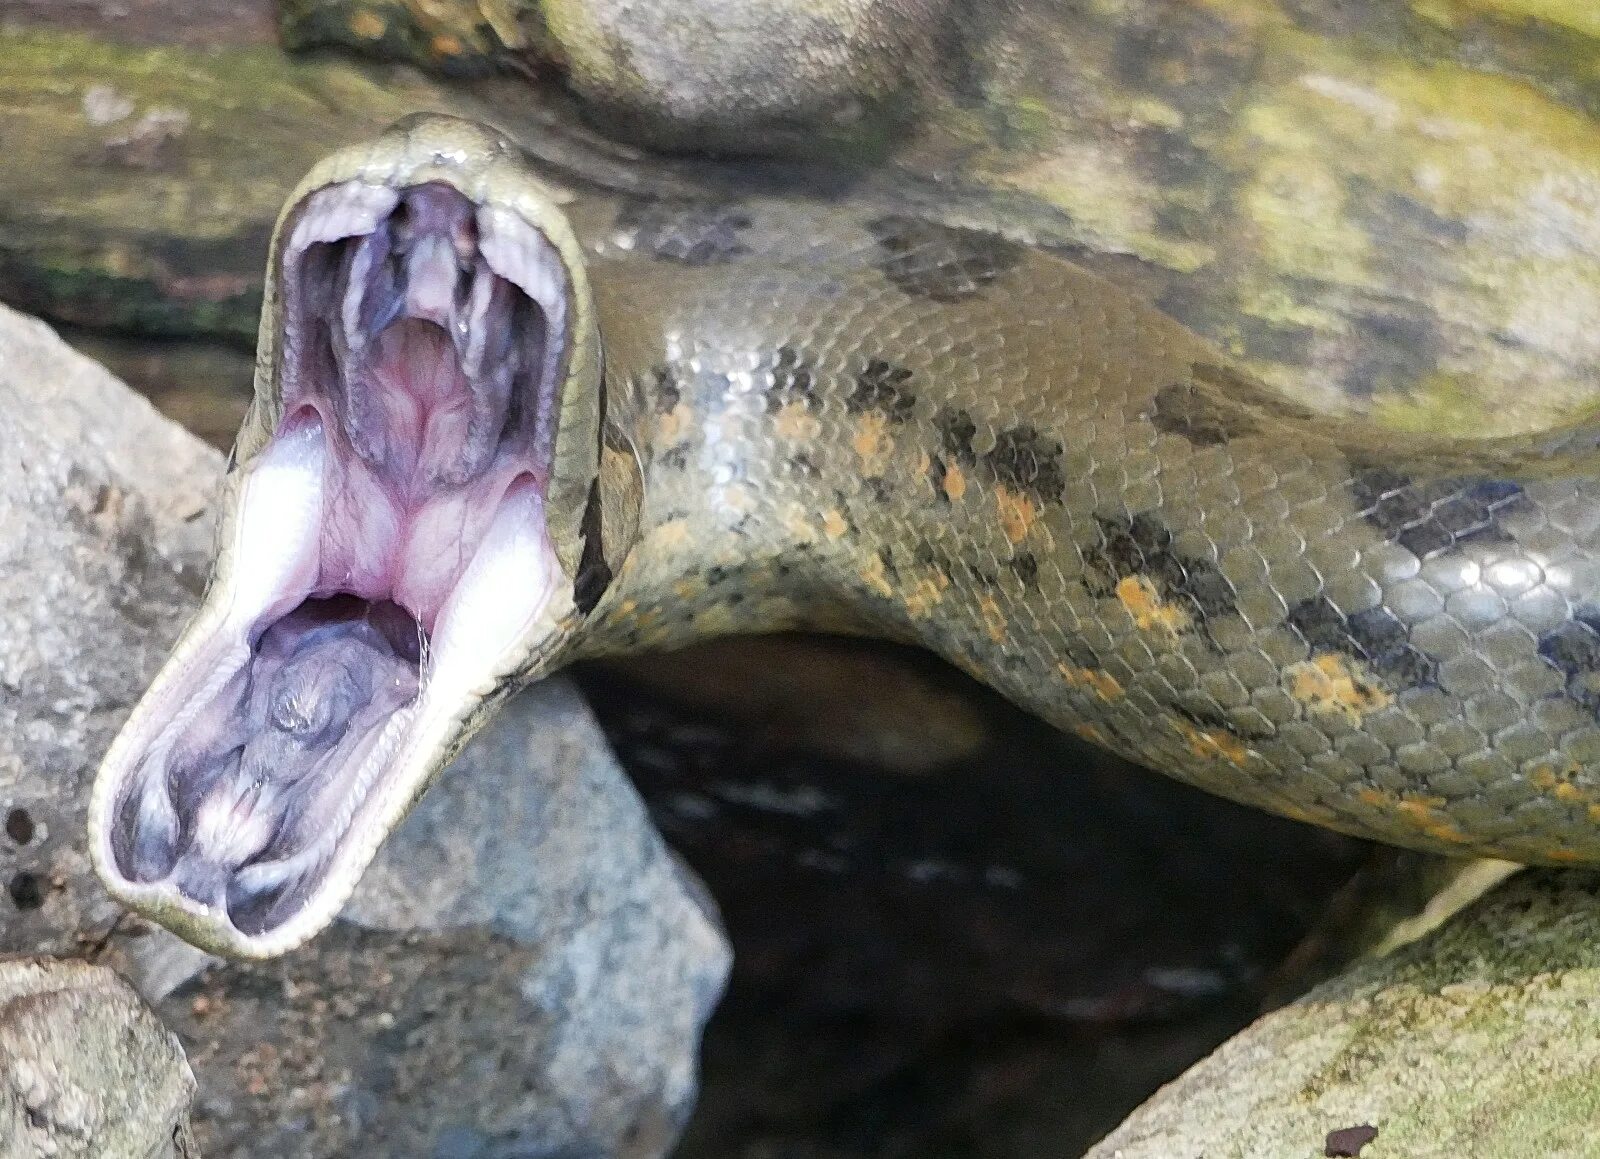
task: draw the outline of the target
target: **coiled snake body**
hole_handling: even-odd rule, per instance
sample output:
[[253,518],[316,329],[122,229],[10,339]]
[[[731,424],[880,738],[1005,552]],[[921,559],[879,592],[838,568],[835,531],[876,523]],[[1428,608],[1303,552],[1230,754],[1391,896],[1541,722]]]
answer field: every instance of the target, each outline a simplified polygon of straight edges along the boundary
[[[296,223],[338,216],[313,202],[318,191],[346,188],[441,189],[474,211],[483,258],[539,305],[545,340],[565,358],[546,405],[510,404],[499,450],[538,490],[527,518],[542,518],[551,591],[519,636],[490,623],[474,641],[513,639],[509,652],[472,680],[450,683],[447,616],[323,571],[294,593],[397,600],[433,634],[420,683],[450,701],[426,740],[383,749],[398,789],[349,788],[355,820],[295,871],[259,876],[307,843],[285,826],[201,875],[168,830],[206,846],[205,804],[185,803],[167,724],[218,693],[195,682],[196,651],[226,632],[222,612],[203,613],[107,760],[94,810],[97,862],[115,892],[196,940],[228,953],[274,954],[326,922],[385,833],[503,691],[572,657],[675,645],[713,635],[806,626],[920,642],[1054,724],[1206,789],[1300,819],[1412,847],[1553,863],[1600,859],[1600,519],[1594,430],[1473,443],[1402,437],[1304,411],[1230,368],[1216,349],[1124,290],[1045,251],[908,213],[781,197],[680,201],[581,197],[558,210],[508,147],[476,127],[435,117],[323,165],[290,203],[274,252],[258,403],[243,435],[217,583],[207,607],[244,600],[230,576],[250,540],[248,481],[305,430],[328,442],[323,479],[364,455],[347,360],[328,406],[297,406],[311,374],[293,300]],[[566,307],[496,256],[484,207],[510,209],[549,242]],[[390,227],[397,254],[422,227],[385,199],[344,236]],[[329,311],[363,259],[345,256]],[[170,809],[148,786],[164,773]]]

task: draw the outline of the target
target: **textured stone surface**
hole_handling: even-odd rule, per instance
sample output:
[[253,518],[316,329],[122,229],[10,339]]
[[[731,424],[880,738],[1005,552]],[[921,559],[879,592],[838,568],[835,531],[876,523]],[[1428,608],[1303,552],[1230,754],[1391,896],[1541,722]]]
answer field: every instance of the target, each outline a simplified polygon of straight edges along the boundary
[[1600,1118],[1600,1040],[1593,1031],[1600,1012],[1600,874],[1546,871],[1523,874],[1427,938],[1388,957],[1368,961],[1254,1024],[1168,1086],[1089,1153],[1089,1159],[1156,1159],[1203,1154],[1209,1159],[1320,1156],[1329,1133],[1368,1124],[1379,1133],[1361,1154],[1368,1158],[1439,1159],[1464,1155],[1485,1159],[1595,1154],[1595,1124]]
[[5,885],[0,951],[78,955],[105,941],[119,912],[91,876],[84,839],[84,812],[95,763],[162,658],[197,599],[210,539],[207,497],[221,470],[222,457],[165,420],[94,363],[72,352],[43,324],[0,307],[0,509],[0,718],[0,882]]
[[46,959],[16,959],[0,962],[0,1152],[10,1159],[199,1159],[188,1130],[188,1111],[196,1083],[177,1040],[120,977],[107,968],[78,962]]
[[461,1159],[529,1154],[650,1158],[666,1153],[693,1104],[699,1028],[721,994],[729,950],[702,888],[667,852],[575,690],[551,681],[514,702],[463,755],[385,848],[350,912],[365,929],[343,923],[295,955],[265,966],[221,965],[116,910],[91,876],[84,846],[84,807],[94,763],[195,603],[209,541],[207,498],[220,473],[221,457],[166,421],[94,363],[68,349],[44,325],[0,307],[0,559],[0,778],[0,871],[7,886],[0,950],[92,955],[127,973],[179,1031],[201,1084],[194,1133],[208,1156],[438,1155]]

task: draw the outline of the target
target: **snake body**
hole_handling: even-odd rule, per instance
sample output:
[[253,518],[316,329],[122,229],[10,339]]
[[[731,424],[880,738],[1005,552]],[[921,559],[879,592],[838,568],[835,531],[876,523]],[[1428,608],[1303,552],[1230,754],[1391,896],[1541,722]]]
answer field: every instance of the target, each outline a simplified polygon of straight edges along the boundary
[[[1580,426],[1549,435],[1472,442],[1402,436],[1304,410],[1229,366],[1225,355],[1132,293],[1045,250],[891,207],[792,196],[642,199],[587,191],[561,207],[582,265],[604,367],[567,380],[562,423],[584,390],[600,419],[570,425],[598,451],[576,489],[563,482],[559,441],[550,518],[588,493],[585,542],[557,542],[570,601],[556,627],[462,717],[455,747],[507,689],[578,657],[670,647],[713,636],[804,627],[922,644],[1051,723],[1194,785],[1301,820],[1414,848],[1552,863],[1600,860],[1600,430]],[[491,202],[505,186],[473,177],[488,146],[475,126],[431,119],[398,131],[340,171],[383,175],[390,158],[432,148],[434,169]],[[271,440],[283,389],[268,345],[257,408],[240,443],[243,466]],[[254,952],[190,912],[175,928],[230,952]],[[130,887],[101,854],[101,867],[120,894],[171,922],[173,909]],[[108,759],[109,800],[128,766]],[[264,336],[279,325],[271,292]]]

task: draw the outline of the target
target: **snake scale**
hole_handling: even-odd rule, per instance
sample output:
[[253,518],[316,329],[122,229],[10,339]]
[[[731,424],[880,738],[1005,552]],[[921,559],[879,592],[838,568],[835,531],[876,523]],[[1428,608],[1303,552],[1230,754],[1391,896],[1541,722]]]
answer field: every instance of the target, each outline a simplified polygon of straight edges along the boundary
[[[97,866],[117,895],[210,949],[254,957],[283,951],[330,920],[375,849],[429,780],[510,690],[575,658],[674,646],[713,636],[805,627],[922,644],[1054,725],[1209,791],[1309,822],[1418,849],[1556,863],[1600,860],[1600,430],[1471,442],[1402,436],[1304,410],[1230,367],[1222,353],[1129,292],[1044,250],[919,215],[796,196],[646,200],[591,192],[557,200],[509,144],[470,122],[424,117],[322,164],[291,199],[273,249],[255,406],[241,435],[216,575],[205,607],[106,760],[91,816]],[[364,748],[325,760],[335,741],[304,742],[307,773],[259,772],[222,793],[249,741],[186,740],[210,715],[250,715],[270,641],[305,661],[298,706],[324,698],[340,653],[274,626],[304,597],[343,648],[367,648],[410,706],[341,709]],[[367,578],[333,543],[369,535],[318,487],[365,494],[347,480],[391,472],[403,429],[419,442],[393,504],[412,560],[439,494],[510,515],[455,524],[458,567],[433,588],[489,593],[471,625],[410,592],[406,562]],[[535,328],[539,341],[507,352],[509,403],[479,370],[438,371],[419,420],[371,419],[365,393],[388,381],[355,335],[417,326],[404,358],[443,358],[424,328],[458,326],[462,366],[485,361],[480,326],[506,291],[505,325]],[[296,581],[269,563],[300,541],[251,506],[273,478],[274,503],[318,507],[322,563]],[[527,614],[501,613],[521,588],[481,562],[495,554],[538,575]],[[424,643],[409,660],[375,609],[397,605],[422,625]],[[474,399],[448,439],[425,416],[453,389]]]

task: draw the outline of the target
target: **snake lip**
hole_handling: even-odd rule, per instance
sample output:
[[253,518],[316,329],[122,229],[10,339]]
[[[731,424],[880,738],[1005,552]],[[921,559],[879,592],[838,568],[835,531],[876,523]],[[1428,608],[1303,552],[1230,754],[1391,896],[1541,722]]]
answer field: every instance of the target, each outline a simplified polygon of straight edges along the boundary
[[281,409],[272,438],[234,477],[215,578],[200,612],[107,755],[91,807],[92,854],[112,893],[206,948],[236,957],[265,958],[297,946],[333,918],[386,833],[470,730],[488,695],[524,666],[528,640],[559,615],[562,574],[545,521],[550,451],[569,315],[563,261],[539,231],[502,206],[480,205],[441,181],[396,188],[349,180],[304,198],[287,228],[282,256]]

